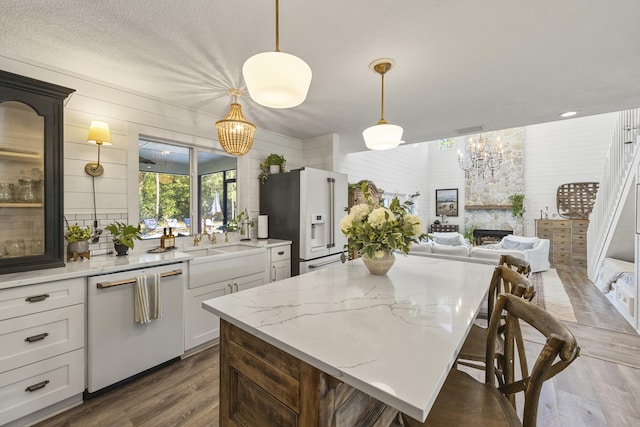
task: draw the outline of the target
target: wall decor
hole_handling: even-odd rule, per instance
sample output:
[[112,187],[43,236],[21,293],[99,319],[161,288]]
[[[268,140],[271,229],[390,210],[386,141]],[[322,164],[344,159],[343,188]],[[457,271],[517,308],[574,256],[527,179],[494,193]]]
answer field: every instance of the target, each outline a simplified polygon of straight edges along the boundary
[[439,216],[446,215],[444,216],[458,217],[458,189],[436,189],[436,215]]

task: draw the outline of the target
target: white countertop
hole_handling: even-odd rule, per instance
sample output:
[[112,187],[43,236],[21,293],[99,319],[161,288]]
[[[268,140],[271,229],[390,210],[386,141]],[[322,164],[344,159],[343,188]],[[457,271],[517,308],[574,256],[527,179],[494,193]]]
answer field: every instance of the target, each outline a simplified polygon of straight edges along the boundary
[[387,404],[417,419],[425,419],[451,367],[487,291],[494,266],[440,259],[397,255],[395,264],[385,277],[370,275],[360,260],[298,276],[240,292],[205,301],[203,307],[227,321]]
[[65,261],[65,267],[29,271],[5,274],[0,274],[0,289],[4,289],[49,281],[61,280],[79,277],[91,276],[173,263],[191,260],[194,256],[185,251],[194,249],[213,248],[239,244],[261,248],[267,248],[290,244],[288,240],[270,239],[258,240],[254,239],[249,241],[233,241],[229,243],[213,244],[203,242],[197,247],[184,246],[185,253],[180,248],[162,253],[148,253],[143,243],[136,245],[136,249],[129,252],[128,256],[102,255],[95,256],[89,259],[80,259],[76,261]]
[[103,274],[185,261],[193,258],[193,256],[177,251],[170,251],[165,253],[153,254],[142,252],[130,252],[128,256],[101,255],[76,261],[67,261],[64,267],[5,274],[0,275],[0,289],[28,285],[37,283]]

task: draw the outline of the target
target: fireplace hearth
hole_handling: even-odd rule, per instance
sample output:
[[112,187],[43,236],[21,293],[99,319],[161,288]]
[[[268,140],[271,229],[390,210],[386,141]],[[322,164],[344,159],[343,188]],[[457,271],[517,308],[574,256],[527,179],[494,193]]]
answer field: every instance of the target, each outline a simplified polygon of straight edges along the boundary
[[514,233],[512,230],[503,230],[481,229],[475,229],[473,233],[474,242],[472,243],[475,245],[480,245],[498,243],[503,237]]

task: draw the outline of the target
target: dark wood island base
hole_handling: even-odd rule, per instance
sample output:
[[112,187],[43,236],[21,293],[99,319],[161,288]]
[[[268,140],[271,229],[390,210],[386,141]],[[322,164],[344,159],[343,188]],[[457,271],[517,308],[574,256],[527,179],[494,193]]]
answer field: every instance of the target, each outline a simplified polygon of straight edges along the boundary
[[262,340],[221,319],[220,358],[220,426],[240,426],[244,427],[265,426],[281,427],[285,426],[310,427],[322,426],[335,427],[361,425],[387,427],[394,421],[398,411]]

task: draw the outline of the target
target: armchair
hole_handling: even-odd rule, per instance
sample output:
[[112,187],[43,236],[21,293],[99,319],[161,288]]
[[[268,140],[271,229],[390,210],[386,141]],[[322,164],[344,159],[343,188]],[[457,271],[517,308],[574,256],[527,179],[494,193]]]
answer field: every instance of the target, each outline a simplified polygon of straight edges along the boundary
[[540,239],[536,237],[526,237],[509,235],[504,237],[499,243],[474,247],[471,250],[470,256],[472,257],[496,260],[497,262],[502,254],[515,256],[521,258],[530,263],[531,268],[531,272],[547,271],[550,267],[549,258],[549,245],[550,243],[548,239]]

